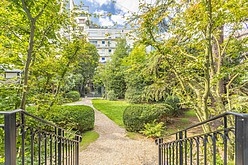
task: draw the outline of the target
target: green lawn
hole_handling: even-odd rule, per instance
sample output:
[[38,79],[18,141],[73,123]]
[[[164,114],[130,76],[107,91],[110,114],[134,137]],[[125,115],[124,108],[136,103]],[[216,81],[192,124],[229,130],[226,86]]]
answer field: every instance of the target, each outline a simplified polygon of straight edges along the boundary
[[89,144],[97,140],[99,136],[99,134],[97,132],[93,131],[88,131],[84,133],[83,132],[82,138],[82,142],[81,140],[80,146],[81,150],[82,150],[86,149]]
[[122,127],[124,127],[123,121],[122,116],[123,118],[123,113],[125,109],[125,108],[130,104],[125,101],[111,101],[100,99],[96,99],[92,100],[93,105],[95,108],[103,113],[116,123],[118,125]]

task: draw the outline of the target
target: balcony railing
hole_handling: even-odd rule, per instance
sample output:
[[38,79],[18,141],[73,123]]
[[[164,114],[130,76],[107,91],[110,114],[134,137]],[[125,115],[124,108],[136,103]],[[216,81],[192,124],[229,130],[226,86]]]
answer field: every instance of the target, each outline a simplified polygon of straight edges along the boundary
[[248,114],[242,114],[230,112],[227,112],[223,114],[215,117],[208,120],[182,130],[170,135],[165,138],[160,138],[155,141],[158,146],[159,156],[159,165],[235,165],[248,165]]
[[59,127],[52,123],[28,113],[22,110],[16,110],[12,111],[0,111],[0,119],[1,123],[0,128],[0,136],[1,141],[0,146],[0,164],[11,165],[42,165],[79,165],[79,144],[81,140],[81,136],[75,134],[69,131],[67,131]]

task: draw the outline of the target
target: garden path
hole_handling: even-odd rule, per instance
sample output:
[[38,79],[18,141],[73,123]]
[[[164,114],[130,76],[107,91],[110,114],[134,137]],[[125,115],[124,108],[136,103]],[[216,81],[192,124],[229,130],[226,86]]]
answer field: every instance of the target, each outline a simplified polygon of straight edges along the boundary
[[158,156],[158,149],[153,140],[148,139],[144,139],[134,140],[127,137],[125,130],[117,125],[111,120],[106,116],[94,108],[91,102],[91,98],[84,98],[81,100],[72,104],[77,105],[87,105],[93,107],[95,111],[95,126],[94,130],[100,135],[98,139],[94,142],[89,145],[86,149],[80,152],[80,165],[156,165],[158,164],[157,160]]

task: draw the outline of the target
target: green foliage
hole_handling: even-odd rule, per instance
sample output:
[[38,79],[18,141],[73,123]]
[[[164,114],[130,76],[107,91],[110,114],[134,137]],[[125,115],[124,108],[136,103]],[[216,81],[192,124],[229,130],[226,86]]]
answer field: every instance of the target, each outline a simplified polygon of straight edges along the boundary
[[19,107],[20,99],[20,88],[18,84],[1,84],[0,82],[0,110],[2,111],[6,110],[10,110],[17,109]]
[[87,42],[83,45],[83,49],[80,51],[78,61],[77,59],[78,65],[75,66],[73,72],[68,79],[68,82],[70,82],[70,84],[68,84],[69,88],[76,90],[78,90],[81,96],[85,96],[85,93],[87,93],[86,84],[88,82],[92,82],[93,76],[96,69],[98,65],[99,61],[99,55],[95,46],[96,45],[94,45]]
[[158,138],[163,136],[165,129],[164,123],[163,122],[159,122],[159,123],[155,121],[151,122],[153,123],[147,123],[144,125],[144,129],[140,131],[139,132],[143,134],[149,138]]
[[31,107],[27,108],[27,111],[44,119],[53,122],[62,128],[76,131],[80,133],[90,130],[94,128],[94,111],[91,107],[87,106],[80,105],[76,105],[74,106],[56,106],[52,107],[50,111],[43,110],[39,110],[38,111],[36,107]]
[[143,100],[142,94],[142,90],[138,90],[135,86],[134,89],[130,86],[128,86],[128,87],[125,94],[125,98],[128,102],[133,103],[141,103]]
[[109,90],[107,94],[107,99],[111,101],[117,100],[117,95],[114,90]]
[[69,92],[68,92],[64,94],[64,98],[68,100],[70,102],[74,102],[79,100],[80,99],[80,95],[78,91],[71,91]]
[[92,101],[93,105],[95,108],[103,113],[116,123],[118,125],[122,127],[124,127],[123,120],[123,113],[126,107],[130,105],[125,101],[119,101],[121,100],[116,101],[112,101],[100,99],[93,99]]
[[125,95],[125,99],[131,103],[140,103],[144,101],[143,97],[144,89],[145,86],[148,85],[147,78],[145,78],[151,75],[147,74],[143,74],[142,71],[145,67],[145,63],[147,59],[147,55],[145,47],[145,45],[136,43],[134,47],[128,56],[124,58],[122,64],[125,68],[125,70],[124,74],[127,88],[126,91]]
[[[248,38],[244,35],[238,35],[241,33],[245,34],[245,29],[244,25],[246,21],[248,6],[235,1],[213,0],[211,1],[191,1],[193,2],[165,1],[161,4],[159,0],[154,5],[144,2],[140,2],[140,14],[134,16],[134,25],[139,21],[140,26],[136,30],[140,43],[154,48],[152,52],[148,55],[145,66],[146,66],[141,72],[149,74],[149,82],[145,87],[145,95],[148,101],[164,101],[168,93],[172,93],[180,97],[180,100],[187,106],[195,111],[200,121],[206,120],[215,115],[228,111],[233,111],[234,108],[244,112],[247,106],[247,89],[247,44]],[[228,34],[226,31],[228,26]]]
[[113,90],[116,95],[117,98],[119,99],[123,99],[125,95],[126,88],[126,84],[124,76],[124,69],[122,65],[122,60],[123,62],[124,57],[128,56],[129,47],[128,49],[128,47],[125,39],[119,39],[117,42],[117,46],[115,52],[111,56],[111,60],[109,60],[106,64],[99,67],[96,73],[98,74],[96,75],[95,76],[95,82],[99,84],[102,83],[104,85],[106,92],[107,95],[109,91]]
[[182,112],[179,98],[178,97],[173,95],[169,95],[165,100],[165,105],[166,105],[168,109],[167,111],[167,115],[172,116],[179,116]]
[[[46,56],[54,55],[54,54],[58,55],[60,50],[56,48],[61,47],[59,37],[57,32],[64,27],[68,26],[69,20],[69,16],[65,7],[65,2],[52,0],[51,1],[41,0],[34,3],[25,1],[7,1],[1,2],[0,8],[1,12],[0,13],[2,30],[0,33],[0,38],[5,38],[4,43],[0,45],[0,52],[1,56],[0,61],[1,64],[5,64],[23,70],[21,85],[22,86],[20,107],[24,110],[28,100],[28,92],[37,86],[31,86],[32,82],[38,82],[41,77],[32,81],[33,71],[37,64],[41,64],[42,59],[47,60]],[[50,59],[53,67],[56,66],[56,60]],[[43,70],[43,72],[47,74],[47,77],[50,77],[50,73]],[[6,19],[7,21],[2,22],[2,19]],[[4,15],[3,11],[9,13]],[[35,93],[34,91],[30,91],[30,93]],[[5,57],[1,57],[3,53]],[[3,22],[4,26],[2,26]]]
[[[2,29],[0,32],[0,45],[0,64],[5,65],[9,68],[14,68],[23,70],[20,84],[12,84],[19,89],[16,94],[9,88],[7,93],[13,93],[5,100],[16,100],[13,103],[15,108],[20,108],[25,109],[26,104],[34,104],[40,107],[46,107],[48,110],[50,106],[57,104],[61,104],[62,93],[73,90],[78,90],[82,92],[87,81],[91,81],[94,71],[99,59],[95,46],[86,41],[84,37],[79,38],[70,32],[70,38],[73,37],[70,41],[63,35],[68,35],[69,27],[75,27],[73,16],[67,8],[68,1],[44,0],[40,0],[34,3],[25,1],[0,1],[0,25]],[[63,33],[57,33],[63,28]],[[19,99],[14,99],[17,94]],[[75,77],[70,75],[76,75]]]
[[52,112],[52,116],[51,120],[63,127],[72,128],[72,129],[77,131],[80,133],[90,130],[94,128],[94,111],[91,107],[79,105],[77,106],[57,106],[53,108]]
[[144,104],[144,105],[137,104],[135,105],[131,105],[126,108],[123,114],[123,121],[125,125],[125,127],[128,131],[135,132],[141,131],[144,127],[144,125],[148,123],[152,123],[155,120],[157,120],[161,118],[165,114],[165,110],[162,108],[165,106],[157,105],[149,105]]

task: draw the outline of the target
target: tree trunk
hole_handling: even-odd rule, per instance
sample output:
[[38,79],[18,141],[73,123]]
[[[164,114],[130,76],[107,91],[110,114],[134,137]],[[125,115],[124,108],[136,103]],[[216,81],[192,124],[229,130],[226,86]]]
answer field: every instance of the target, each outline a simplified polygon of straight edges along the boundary
[[34,42],[35,26],[35,22],[37,22],[33,19],[31,19],[30,28],[29,46],[28,49],[27,58],[24,71],[23,90],[22,95],[21,104],[20,108],[24,110],[25,110],[26,103],[26,99],[29,88],[28,87],[29,71],[29,67],[31,63],[32,59],[32,54],[34,46]]

